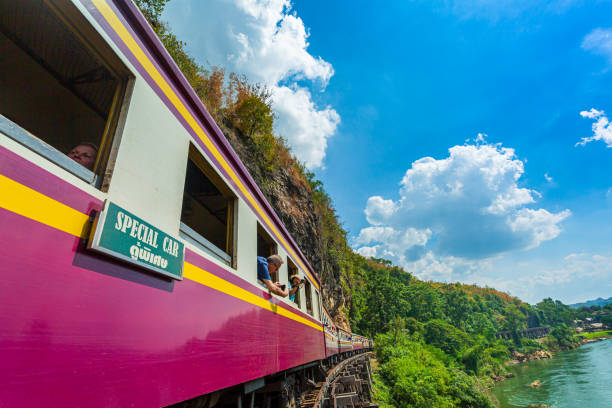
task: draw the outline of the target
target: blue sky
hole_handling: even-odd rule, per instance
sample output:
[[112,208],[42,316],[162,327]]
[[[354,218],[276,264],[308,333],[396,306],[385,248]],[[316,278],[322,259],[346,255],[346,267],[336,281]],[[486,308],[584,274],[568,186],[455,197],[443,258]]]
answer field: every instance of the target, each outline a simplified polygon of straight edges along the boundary
[[389,258],[422,279],[472,283],[496,287],[533,303],[549,296],[570,303],[612,294],[612,128],[607,124],[608,112],[612,112],[612,1],[532,0],[399,1],[380,3],[362,1],[214,0],[171,0],[163,17],[201,63],[225,67],[271,87],[278,117],[276,132],[287,138],[296,155],[321,177],[349,234],[352,247],[363,255]]

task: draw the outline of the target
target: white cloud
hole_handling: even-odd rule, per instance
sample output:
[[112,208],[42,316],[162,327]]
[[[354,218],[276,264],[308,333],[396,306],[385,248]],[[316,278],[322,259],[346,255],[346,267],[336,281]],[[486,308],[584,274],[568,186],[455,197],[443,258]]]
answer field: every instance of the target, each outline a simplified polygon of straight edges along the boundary
[[507,221],[513,232],[531,234],[531,241],[527,248],[537,247],[541,242],[554,239],[560,234],[561,230],[559,224],[572,213],[568,209],[555,214],[551,213],[544,209],[533,210],[526,207],[515,212],[512,217],[509,217]]
[[310,93],[304,88],[291,89],[285,86],[273,88],[274,102],[273,107],[277,113],[276,132],[289,140],[292,149],[297,155],[309,168],[313,168],[322,166],[325,155],[328,140],[334,133],[340,121],[340,117],[335,110],[330,107],[318,109],[312,101]]
[[[202,61],[245,75],[252,81],[265,84],[273,91],[273,108],[278,118],[275,130],[287,140],[296,156],[311,168],[322,166],[328,140],[335,132],[340,120],[338,113],[331,107],[319,107],[315,104],[309,91],[300,82],[306,80],[324,89],[334,73],[332,65],[308,52],[308,38],[310,34],[303,21],[291,8],[291,0],[213,0],[205,2],[194,0],[175,0],[169,3],[164,15],[179,38],[188,39],[188,47]],[[223,24],[208,24],[202,21],[209,21],[205,16],[214,16],[215,21],[223,21]]]
[[329,63],[308,53],[307,49],[309,45],[307,41],[309,35],[302,20],[296,14],[291,12],[291,4],[289,0],[236,0],[236,5],[240,13],[240,25],[234,24],[233,35],[235,39],[236,48],[228,58],[240,72],[244,72],[254,79],[271,84],[275,84],[284,79],[294,76],[311,80],[321,80],[325,85],[333,74],[333,68]]
[[352,241],[353,248],[363,255],[387,258],[422,277],[437,277],[466,276],[478,269],[491,258],[509,251],[533,248],[558,236],[561,232],[560,223],[570,215],[569,210],[552,213],[544,209],[536,209],[525,207],[534,204],[539,193],[519,185],[519,181],[524,172],[523,162],[517,159],[513,149],[486,143],[479,139],[478,144],[451,147],[448,158],[437,160],[428,156],[415,161],[406,172],[400,184],[399,198],[395,200],[374,196],[369,198],[365,210],[366,217],[371,226],[364,228]]
[[373,196],[368,199],[365,211],[367,221],[371,224],[375,225],[379,225],[383,223],[385,219],[389,219],[394,212],[396,208],[395,203],[391,200],[386,200],[379,196]]
[[593,136],[582,138],[575,146],[579,145],[583,146],[592,141],[602,140],[606,143],[607,147],[612,147],[612,127],[604,111],[592,108],[588,111],[581,111],[580,113],[581,117],[597,120],[592,126]]
[[583,40],[582,44],[582,48],[588,51],[592,51],[596,54],[601,55],[607,58],[609,63],[612,64],[612,28],[605,29],[597,28],[590,32]]
[[544,177],[548,183],[552,183],[553,182],[553,178],[547,173],[546,174],[545,172]]
[[432,233],[430,229],[418,230],[414,228],[407,228],[403,231],[397,230],[391,227],[374,227],[363,228],[354,240],[354,245],[366,245],[358,249],[358,253],[365,256],[389,259],[399,263],[411,261],[419,259],[426,253],[425,246],[430,238]]
[[582,111],[581,110],[580,115],[585,118],[595,119],[603,115],[604,113],[604,111],[600,111],[593,108],[592,108],[588,111]]
[[[569,302],[586,300],[593,297],[597,287],[605,290],[605,286],[609,286],[612,279],[612,257],[597,254],[577,253],[566,256],[559,267],[541,270],[515,280],[513,289],[515,293],[530,293],[534,301],[543,298],[545,293],[550,293],[552,287],[559,289],[564,288],[569,289]],[[595,287],[584,286],[586,282]]]

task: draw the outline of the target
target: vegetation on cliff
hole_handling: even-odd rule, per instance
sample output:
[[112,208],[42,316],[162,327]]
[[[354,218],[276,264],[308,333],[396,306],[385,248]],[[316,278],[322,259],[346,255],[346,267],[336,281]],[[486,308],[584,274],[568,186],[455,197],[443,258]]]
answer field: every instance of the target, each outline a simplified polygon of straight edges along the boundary
[[[273,207],[321,278],[324,303],[337,324],[375,339],[377,356],[380,364],[378,394],[381,405],[404,407],[491,407],[491,402],[482,391],[491,377],[505,374],[505,363],[514,352],[528,353],[545,348],[556,349],[571,347],[578,343],[571,327],[577,313],[560,302],[546,299],[534,306],[494,289],[460,284],[445,284],[421,281],[402,269],[383,259],[367,259],[353,252],[347,242],[347,235],[321,182],[292,155],[285,141],[274,133],[274,117],[269,90],[265,86],[249,83],[247,79],[218,67],[202,68],[185,50],[185,44],[178,40],[159,18],[167,0],[135,0],[148,20]],[[543,343],[521,337],[520,330],[545,325],[553,327],[550,335]],[[509,340],[498,340],[495,335],[498,331],[508,331],[511,335]]]

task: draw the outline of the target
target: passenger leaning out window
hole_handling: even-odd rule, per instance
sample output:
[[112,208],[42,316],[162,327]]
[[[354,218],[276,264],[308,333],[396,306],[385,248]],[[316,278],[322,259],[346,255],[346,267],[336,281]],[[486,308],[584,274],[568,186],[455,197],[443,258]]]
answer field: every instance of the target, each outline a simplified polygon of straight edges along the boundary
[[300,286],[304,283],[305,279],[301,278],[297,275],[292,275],[289,280],[290,284],[289,297],[291,301],[295,302],[296,292],[299,290]]
[[286,289],[286,285],[283,285],[279,282],[272,282],[270,273],[275,273],[279,269],[283,262],[279,255],[272,255],[266,258],[259,256],[257,258],[257,271],[258,279],[264,283],[270,292],[283,297],[288,297],[288,292]]

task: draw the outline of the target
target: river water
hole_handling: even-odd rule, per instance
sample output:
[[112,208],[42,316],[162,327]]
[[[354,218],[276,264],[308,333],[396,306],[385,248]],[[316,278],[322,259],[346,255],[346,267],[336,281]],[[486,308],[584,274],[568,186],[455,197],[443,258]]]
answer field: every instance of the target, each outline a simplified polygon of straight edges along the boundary
[[[516,376],[498,384],[492,391],[494,395],[500,402],[500,408],[526,407],[532,404],[545,404],[552,408],[612,408],[612,339],[588,344],[566,352],[558,353],[551,359],[533,361],[515,365],[512,369]],[[537,388],[528,387],[534,380],[540,380],[543,384]]]

